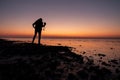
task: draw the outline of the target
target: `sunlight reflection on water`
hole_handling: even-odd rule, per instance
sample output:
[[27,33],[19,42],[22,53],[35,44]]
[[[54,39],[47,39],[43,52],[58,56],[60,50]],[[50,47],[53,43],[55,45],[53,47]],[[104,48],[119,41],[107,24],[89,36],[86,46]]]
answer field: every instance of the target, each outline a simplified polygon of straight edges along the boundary
[[[105,54],[106,56],[105,60],[106,59],[112,59],[114,58],[119,59],[120,57],[120,39],[41,39],[41,43],[45,45],[53,45],[62,46],[66,46],[73,47],[73,50],[72,51],[78,54],[80,54],[86,56],[95,56],[95,54]],[[32,39],[30,38],[10,38],[8,39],[13,40],[22,41],[31,42]],[[36,38],[35,43],[37,43],[37,39]],[[95,58],[97,59],[98,57],[96,56]]]

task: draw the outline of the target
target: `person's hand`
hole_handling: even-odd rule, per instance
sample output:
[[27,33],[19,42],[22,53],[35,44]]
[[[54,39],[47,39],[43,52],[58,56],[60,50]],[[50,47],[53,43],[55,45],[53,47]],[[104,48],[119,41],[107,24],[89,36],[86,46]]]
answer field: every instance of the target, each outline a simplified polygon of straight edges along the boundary
[[46,24],[46,22],[44,22],[44,27]]
[[33,26],[32,24],[33,28],[35,28],[34,24]]

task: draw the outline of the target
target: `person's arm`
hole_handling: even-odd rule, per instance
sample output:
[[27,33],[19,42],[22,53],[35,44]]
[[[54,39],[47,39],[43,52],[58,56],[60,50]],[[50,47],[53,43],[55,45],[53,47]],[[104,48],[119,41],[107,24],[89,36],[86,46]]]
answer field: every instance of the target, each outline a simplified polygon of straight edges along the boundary
[[46,22],[45,21],[43,27],[47,26],[46,25]]
[[32,24],[33,28],[35,28],[35,23]]
[[44,30],[45,30],[46,22],[44,22],[43,29]]

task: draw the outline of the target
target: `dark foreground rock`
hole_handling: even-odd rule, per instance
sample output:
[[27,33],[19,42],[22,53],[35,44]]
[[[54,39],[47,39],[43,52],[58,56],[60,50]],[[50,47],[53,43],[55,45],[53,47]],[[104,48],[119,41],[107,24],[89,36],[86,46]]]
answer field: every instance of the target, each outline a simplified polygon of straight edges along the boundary
[[40,45],[28,43],[20,43],[13,41],[8,41],[1,39],[0,40],[0,80],[120,80],[120,74],[119,69],[118,67],[117,74],[118,75],[114,75],[111,70],[107,69],[108,68],[98,66],[93,63],[95,62],[90,59],[88,57],[86,62],[85,59],[82,55],[78,55],[72,52],[70,47],[62,46],[50,46]]

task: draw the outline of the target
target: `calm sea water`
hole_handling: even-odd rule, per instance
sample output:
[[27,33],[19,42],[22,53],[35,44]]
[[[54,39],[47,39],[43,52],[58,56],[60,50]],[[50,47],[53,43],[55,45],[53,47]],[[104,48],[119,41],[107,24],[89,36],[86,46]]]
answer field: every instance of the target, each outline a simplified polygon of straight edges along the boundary
[[[73,47],[72,51],[78,54],[80,54],[86,56],[94,56],[92,57],[96,56],[95,59],[97,59],[99,58],[95,55],[98,54],[105,54],[106,56],[106,58],[103,58],[107,60],[112,59],[120,59],[120,39],[41,39],[41,43],[45,45],[51,45],[66,46]],[[8,38],[6,39],[12,40],[23,41],[27,42],[31,42],[33,40],[30,38]],[[37,39],[36,38],[35,43],[37,43]]]

